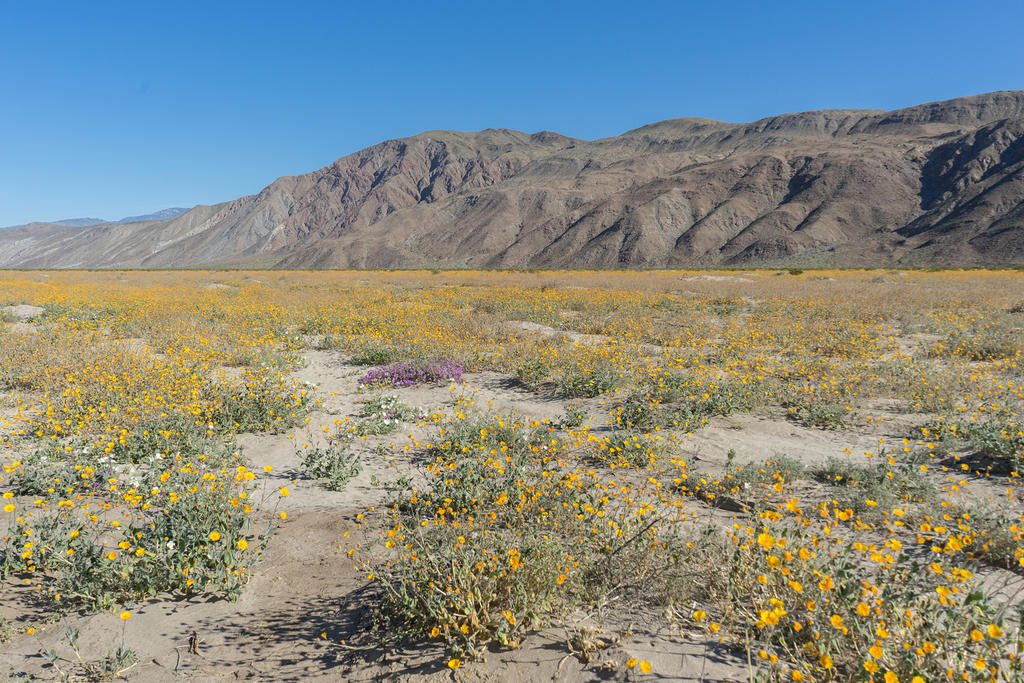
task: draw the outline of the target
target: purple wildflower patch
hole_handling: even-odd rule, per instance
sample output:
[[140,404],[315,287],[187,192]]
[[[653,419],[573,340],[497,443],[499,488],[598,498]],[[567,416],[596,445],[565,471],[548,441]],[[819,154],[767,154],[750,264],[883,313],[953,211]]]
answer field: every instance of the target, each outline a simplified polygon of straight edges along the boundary
[[368,386],[409,386],[426,383],[439,383],[449,381],[461,382],[464,370],[463,364],[449,360],[442,360],[423,365],[418,365],[407,362],[402,362],[371,368],[359,381],[361,385]]

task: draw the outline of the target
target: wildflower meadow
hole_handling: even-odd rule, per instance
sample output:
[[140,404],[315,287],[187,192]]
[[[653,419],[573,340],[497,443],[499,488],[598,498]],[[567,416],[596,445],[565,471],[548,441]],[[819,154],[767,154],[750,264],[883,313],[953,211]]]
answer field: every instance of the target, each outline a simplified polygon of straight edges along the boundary
[[1024,591],[1024,271],[722,271],[625,272],[343,271],[2,272],[0,287],[0,680],[151,680],[238,675],[281,681],[320,676],[344,680],[523,680],[1022,681]]

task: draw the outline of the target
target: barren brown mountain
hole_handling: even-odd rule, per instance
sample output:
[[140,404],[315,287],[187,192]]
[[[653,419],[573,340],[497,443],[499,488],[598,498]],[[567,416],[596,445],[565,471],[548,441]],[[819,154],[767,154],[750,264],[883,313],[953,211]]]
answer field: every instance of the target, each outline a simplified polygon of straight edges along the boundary
[[1007,265],[1024,263],[1024,92],[1010,90],[891,111],[833,110],[781,115],[743,125],[700,119],[676,119],[648,125],[616,137],[586,142],[550,132],[530,134],[504,129],[470,133],[435,131],[378,144],[309,174],[278,179],[259,193],[214,206],[200,206],[169,220],[79,228],[41,224],[0,231],[0,266],[31,268],[237,266],[306,268],[443,266],[594,268],[742,264],[861,266]]

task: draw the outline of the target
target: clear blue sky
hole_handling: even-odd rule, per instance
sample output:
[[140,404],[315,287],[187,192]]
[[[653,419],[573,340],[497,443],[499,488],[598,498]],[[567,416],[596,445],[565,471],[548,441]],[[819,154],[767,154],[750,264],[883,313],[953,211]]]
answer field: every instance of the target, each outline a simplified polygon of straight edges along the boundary
[[33,2],[5,2],[0,19],[0,225],[83,216],[114,219],[171,206],[213,203],[256,192],[278,176],[306,172],[381,140],[438,128],[469,130],[503,126],[529,131],[549,129],[585,139],[612,135],[654,121],[688,115],[743,122],[782,112],[824,108],[891,108],[1001,89],[1024,89],[1024,2],[1013,0],[971,3],[946,1],[777,2],[600,2],[360,2],[114,2]]

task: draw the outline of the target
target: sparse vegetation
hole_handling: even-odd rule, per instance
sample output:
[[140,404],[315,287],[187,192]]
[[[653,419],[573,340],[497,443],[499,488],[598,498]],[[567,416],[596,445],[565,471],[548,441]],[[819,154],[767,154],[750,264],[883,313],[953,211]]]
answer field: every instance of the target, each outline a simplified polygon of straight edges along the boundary
[[558,426],[563,429],[576,429],[580,427],[589,419],[589,415],[577,404],[568,404],[565,409],[562,418],[558,421]]
[[568,398],[593,397],[609,392],[616,388],[622,382],[619,373],[608,363],[599,363],[585,369],[573,368],[566,371],[559,380],[558,391],[559,395]]
[[341,491],[345,489],[349,482],[361,472],[362,468],[359,457],[344,440],[336,437],[328,439],[326,446],[306,448],[301,454],[302,469],[309,478],[319,481],[326,489],[334,491]]
[[405,405],[396,394],[383,394],[365,403],[362,410],[363,418],[355,426],[355,433],[359,435],[381,435],[391,433],[400,428],[405,422],[423,417],[422,411]]
[[[631,650],[642,636],[673,652],[676,636],[716,648],[717,677],[770,681],[948,680],[1018,680],[1024,541],[1021,339],[1014,298],[1022,273],[913,273],[898,278],[857,271],[774,278],[765,271],[713,277],[672,273],[460,273],[360,273],[358,287],[347,273],[218,273],[231,289],[200,289],[193,273],[52,273],[42,285],[30,273],[0,275],[0,298],[42,306],[47,313],[17,335],[0,327],[0,575],[6,595],[31,594],[31,602],[4,602],[0,649],[37,637],[56,653],[45,675],[111,677],[155,656],[137,647],[78,654],[51,622],[64,615],[89,635],[116,631],[92,614],[186,597],[177,607],[186,611],[217,597],[260,601],[248,579],[257,571],[302,571],[302,581],[271,584],[311,611],[342,584],[353,604],[309,615],[310,639],[282,629],[315,667],[335,660],[309,654],[345,639],[337,658],[353,666],[368,648],[417,648],[451,669],[475,665],[493,648],[518,648],[549,626],[564,626],[564,652],[589,674],[603,667],[637,679],[652,667]],[[288,618],[270,614],[253,632]],[[366,466],[371,487],[352,485]]]

